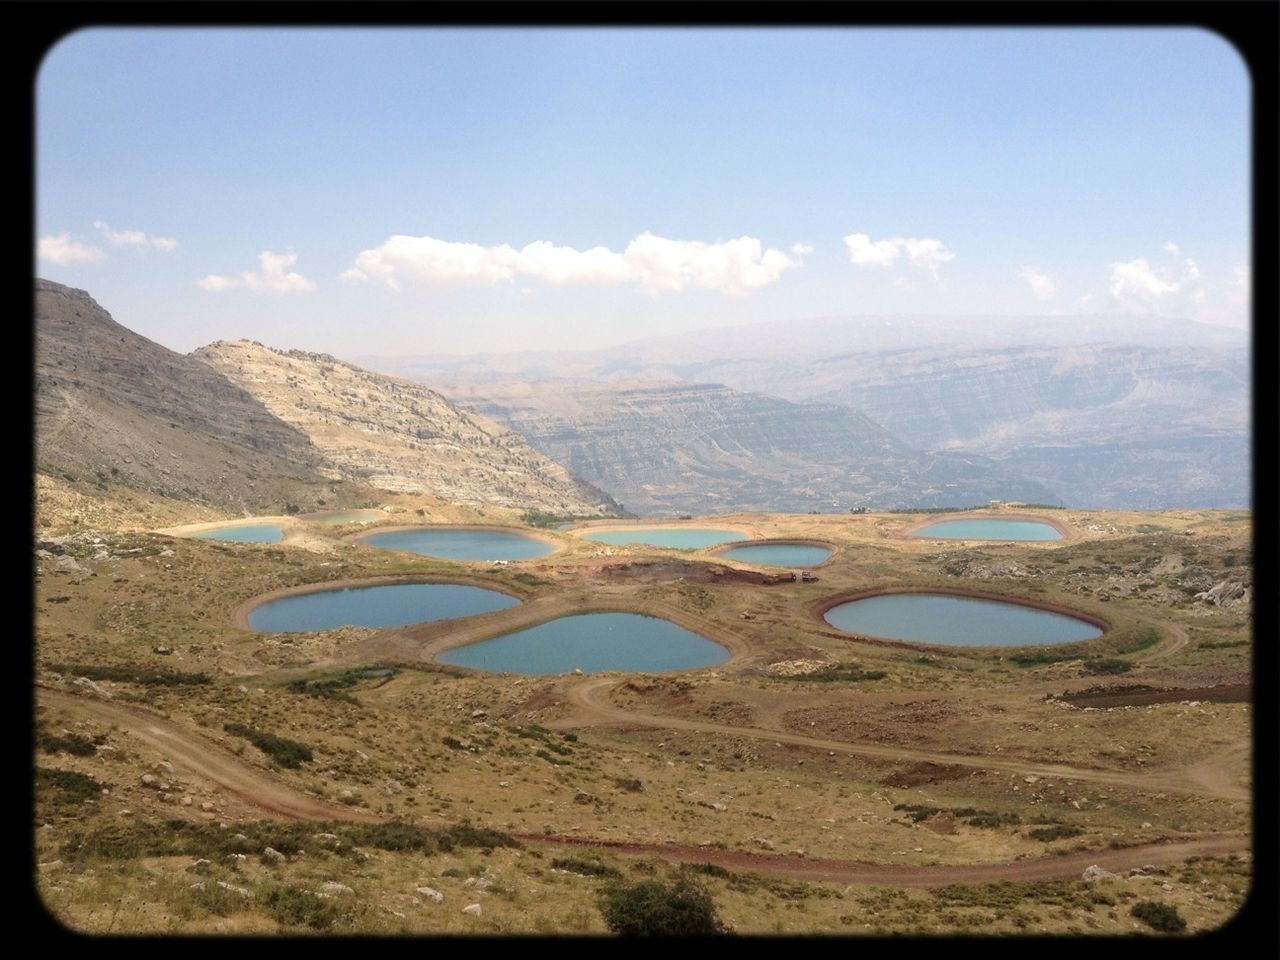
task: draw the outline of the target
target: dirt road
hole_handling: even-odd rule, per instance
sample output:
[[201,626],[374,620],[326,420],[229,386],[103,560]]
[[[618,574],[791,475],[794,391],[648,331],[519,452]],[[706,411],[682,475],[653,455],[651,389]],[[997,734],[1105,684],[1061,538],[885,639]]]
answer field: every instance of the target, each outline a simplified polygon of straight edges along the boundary
[[148,745],[160,750],[177,771],[209,781],[247,805],[270,815],[287,819],[324,821],[333,820],[377,821],[381,818],[367,810],[330,802],[298,790],[238,757],[218,744],[144,709],[77,695],[40,686],[37,690],[37,702],[57,706],[80,716],[115,725]]
[[897,761],[925,761],[1007,773],[1100,783],[1150,791],[1180,792],[1238,800],[1248,800],[1251,791],[1234,783],[1228,773],[1219,773],[1217,769],[1239,756],[1233,753],[1221,762],[1197,765],[1194,778],[1182,770],[1129,773],[1035,762],[996,756],[977,756],[927,751],[901,745],[865,744],[811,737],[780,730],[723,724],[623,710],[608,701],[609,691],[621,680],[606,677],[588,679],[566,690],[568,700],[575,708],[574,717],[559,723],[637,725],[766,740],[825,751]]
[[[555,846],[592,846],[626,855],[657,856],[673,862],[712,863],[722,867],[806,880],[925,887],[950,884],[1045,879],[1075,879],[1092,863],[1117,872],[1143,865],[1177,863],[1189,857],[1249,852],[1249,837],[1233,834],[1180,837],[1170,842],[1022,860],[1001,864],[961,865],[902,865],[757,853],[673,844],[656,844],[537,834],[516,834],[525,842]],[[178,770],[210,781],[263,813],[289,820],[318,820],[377,821],[384,818],[369,810],[331,803],[303,792],[239,758],[199,734],[141,708],[39,687],[38,700],[83,717],[110,724],[162,751]],[[596,681],[595,690],[611,681]]]

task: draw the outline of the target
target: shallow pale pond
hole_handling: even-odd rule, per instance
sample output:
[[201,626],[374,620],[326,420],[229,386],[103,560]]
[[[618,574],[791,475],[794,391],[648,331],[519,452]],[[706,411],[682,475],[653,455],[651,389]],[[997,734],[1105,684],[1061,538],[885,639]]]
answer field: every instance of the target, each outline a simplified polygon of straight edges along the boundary
[[515,533],[481,530],[419,528],[411,530],[374,534],[360,538],[359,542],[375,547],[405,551],[436,558],[470,561],[491,561],[498,560],[517,561],[543,556],[555,550],[555,545]]
[[734,531],[713,529],[681,528],[638,528],[622,530],[609,530],[582,535],[586,539],[612,545],[641,544],[678,549],[701,549],[729,542],[747,540],[745,535]]
[[1062,534],[1051,525],[1040,521],[1025,520],[970,518],[940,521],[913,532],[910,536],[923,538],[1027,541],[1045,541],[1062,539]]
[[283,531],[280,526],[273,524],[256,524],[222,528],[196,534],[196,538],[255,543],[277,543],[283,540]]
[[1016,646],[1064,643],[1091,639],[1101,635],[1102,630],[1085,620],[1018,604],[975,598],[923,593],[899,593],[869,597],[841,604],[826,611],[825,620],[837,629],[870,636],[949,646]]
[[784,567],[809,567],[819,565],[831,556],[831,548],[813,545],[793,544],[761,544],[734,547],[724,551],[718,555],[741,562],[760,565]]

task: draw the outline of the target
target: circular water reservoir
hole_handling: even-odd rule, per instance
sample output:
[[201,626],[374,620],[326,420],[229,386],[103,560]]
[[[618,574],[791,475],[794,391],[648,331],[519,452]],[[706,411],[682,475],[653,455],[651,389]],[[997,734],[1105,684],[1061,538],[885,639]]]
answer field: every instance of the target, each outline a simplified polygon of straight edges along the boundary
[[380,511],[374,510],[350,510],[310,515],[305,518],[311,521],[324,524],[372,523],[385,515]]
[[578,670],[589,673],[611,670],[638,672],[651,672],[704,667],[726,661],[731,654],[725,647],[664,619],[627,613],[607,612],[572,615],[508,634],[445,651],[436,658],[440,663],[488,671],[532,675],[562,674]]
[[485,530],[442,529],[420,528],[412,530],[375,534],[360,538],[360,542],[376,547],[410,552],[430,557],[465,561],[524,560],[546,555],[555,549],[555,545],[518,534]]
[[826,611],[825,620],[837,629],[871,636],[947,646],[1024,646],[1076,642],[1101,636],[1102,630],[1085,620],[1019,604],[977,598],[932,594],[897,593],[874,596],[843,603]]
[[283,538],[283,531],[278,525],[270,524],[255,524],[216,529],[197,534],[196,538],[255,543],[279,543]]
[[816,566],[826,561],[831,555],[831,549],[823,546],[803,544],[761,544],[755,545],[735,546],[720,553],[721,556],[745,563],[769,566],[788,567],[809,567]]
[[469,616],[517,606],[520,601],[503,593],[467,585],[411,583],[379,585],[326,590],[288,596],[262,604],[247,614],[251,629],[267,632],[294,632],[326,630],[345,625],[381,628]]
[[915,531],[910,536],[924,538],[1023,541],[1046,541],[1062,539],[1062,534],[1052,525],[1040,521],[981,518],[970,518],[941,521]]
[[613,545],[641,544],[678,549],[700,549],[724,543],[745,540],[745,535],[734,531],[711,529],[681,528],[654,528],[650,529],[632,529],[604,531],[583,535],[585,539]]

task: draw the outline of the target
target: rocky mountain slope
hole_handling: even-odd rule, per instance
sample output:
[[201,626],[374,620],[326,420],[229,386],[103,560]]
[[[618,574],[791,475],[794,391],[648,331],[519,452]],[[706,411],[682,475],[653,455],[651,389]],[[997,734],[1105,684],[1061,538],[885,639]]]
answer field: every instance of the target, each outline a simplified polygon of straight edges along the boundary
[[997,498],[1043,501],[1055,497],[1051,490],[974,457],[921,453],[901,443],[875,422],[847,407],[829,404],[800,404],[712,384],[621,382],[602,384],[553,380],[503,384],[441,385],[452,398],[468,404],[528,437],[532,445],[618,498],[631,513],[667,515],[755,510],[787,512],[846,510],[858,506],[881,508],[906,505],[967,505]]
[[253,510],[277,508],[311,484],[322,483],[317,456],[306,434],[276,418],[258,401],[204,363],[171,351],[121,326],[85,292],[41,279],[35,281],[35,472],[104,491],[121,486],[174,499],[205,502],[227,508]]
[[358,480],[387,491],[430,494],[455,503],[489,504],[563,514],[606,514],[618,509],[607,495],[571,475],[565,468],[529,446],[521,436],[482,417],[458,408],[439,394],[413,382],[369,371],[323,354],[275,350],[252,341],[221,341],[196,350],[193,356],[253,396],[276,417],[309,438],[326,474]]
[[740,391],[764,393],[797,403],[837,404],[866,414],[902,441],[917,448],[986,457],[1049,488],[1070,504],[1109,509],[1241,506],[1250,503],[1250,355],[1246,332],[1184,321],[1129,317],[947,318],[862,317],[761,324],[638,341],[611,350],[428,358],[405,357],[380,367],[435,382],[483,382],[572,377],[597,382],[638,379],[720,383]]

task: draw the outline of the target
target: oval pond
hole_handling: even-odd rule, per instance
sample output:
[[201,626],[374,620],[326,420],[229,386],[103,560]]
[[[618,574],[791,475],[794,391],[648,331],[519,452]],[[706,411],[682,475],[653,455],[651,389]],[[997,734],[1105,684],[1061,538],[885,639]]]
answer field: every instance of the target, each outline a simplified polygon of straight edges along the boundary
[[196,538],[256,543],[279,543],[283,538],[283,530],[279,526],[272,524],[255,524],[216,529],[197,534]]
[[731,653],[719,644],[668,621],[659,618],[619,612],[602,612],[566,616],[540,625],[445,651],[435,659],[440,663],[488,671],[533,675],[564,674],[577,669],[590,673],[611,670],[649,672],[704,667],[727,661]]
[[413,583],[366,586],[317,591],[285,597],[262,604],[250,611],[247,618],[251,629],[267,632],[294,632],[326,630],[345,625],[382,628],[468,616],[512,607],[520,604],[518,599],[499,592],[466,585]]
[[747,539],[744,534],[727,530],[684,528],[652,528],[644,529],[609,530],[583,535],[585,539],[612,545],[640,544],[678,549],[699,549]]
[[1062,540],[1062,534],[1050,524],[1039,521],[985,518],[970,518],[941,521],[912,532],[911,536],[924,538],[1029,541]]
[[760,544],[734,547],[720,553],[721,556],[745,563],[781,567],[806,567],[817,566],[829,558],[832,551],[827,547],[805,544]]
[[546,555],[556,549],[553,544],[518,534],[486,530],[440,529],[420,528],[412,530],[374,534],[360,538],[359,542],[375,547],[405,551],[436,558],[467,561],[524,560]]
[[977,598],[932,594],[899,593],[875,596],[847,602],[826,611],[825,620],[837,629],[872,636],[923,643],[953,646],[1020,646],[1065,643],[1092,639],[1103,634],[1099,628],[1084,620],[1023,605]]

